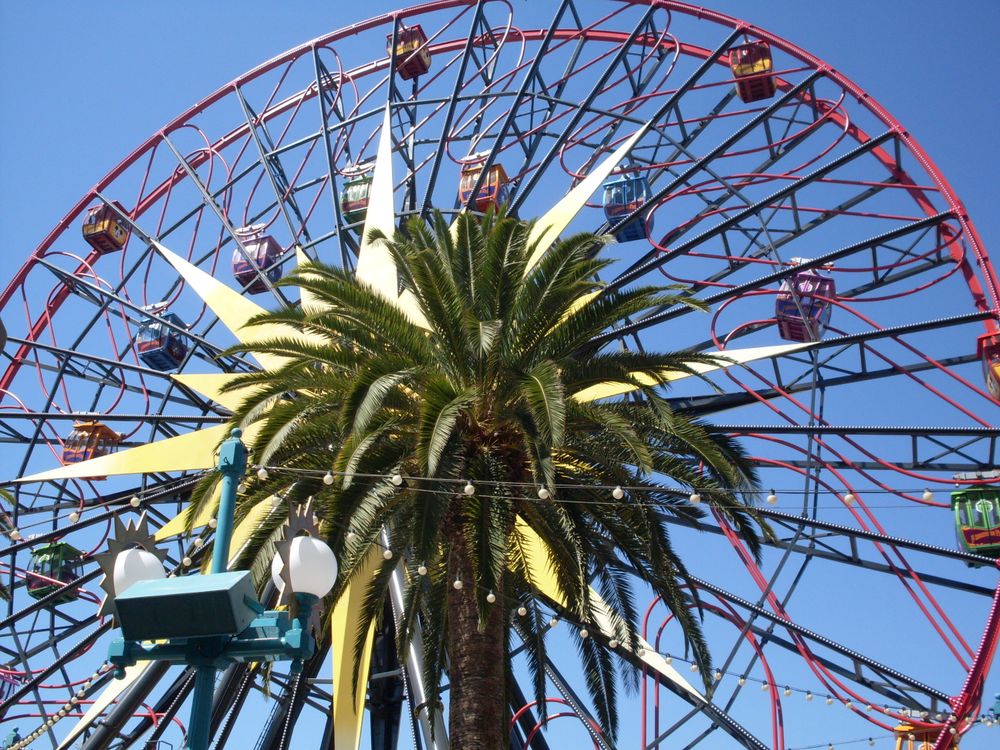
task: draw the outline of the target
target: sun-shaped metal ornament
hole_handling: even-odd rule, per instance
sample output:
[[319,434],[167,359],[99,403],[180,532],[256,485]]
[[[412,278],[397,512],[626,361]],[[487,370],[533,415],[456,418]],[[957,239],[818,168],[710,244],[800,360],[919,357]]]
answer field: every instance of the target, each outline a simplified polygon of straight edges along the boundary
[[[290,502],[284,540],[276,546],[276,555],[281,559],[281,571],[280,576],[282,584],[277,606],[287,606],[292,618],[299,617],[299,603],[294,594],[291,578],[290,556],[292,544],[295,538],[301,536],[311,536],[319,539],[319,519],[313,509],[313,499],[311,495],[305,502],[297,504]],[[320,615],[323,607],[319,604],[312,607],[308,625],[313,633],[318,633],[320,628]]]
[[117,556],[126,550],[139,548],[157,557],[162,564],[166,561],[167,551],[157,547],[153,533],[149,529],[148,521],[145,511],[134,524],[131,520],[123,522],[119,515],[114,518],[114,533],[108,540],[108,547],[106,551],[93,556],[104,575],[100,583],[105,595],[97,616],[110,616],[114,625],[117,626],[117,612],[115,608],[114,569]]

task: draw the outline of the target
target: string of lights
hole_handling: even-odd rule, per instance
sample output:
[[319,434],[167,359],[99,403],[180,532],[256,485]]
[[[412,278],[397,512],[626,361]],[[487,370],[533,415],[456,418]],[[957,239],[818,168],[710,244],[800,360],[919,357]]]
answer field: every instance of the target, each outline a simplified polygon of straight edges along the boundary
[[[581,485],[558,483],[548,487],[521,482],[491,481],[486,485],[526,491],[521,499],[548,501],[553,499],[553,491],[582,489],[608,492],[612,499],[606,501],[557,496],[556,501],[565,504],[615,505],[626,499],[633,505],[663,506],[664,502],[643,498],[646,493],[673,495],[679,498],[687,497],[689,504],[698,505],[704,500],[698,488],[669,487],[653,487],[645,485]],[[267,481],[272,471],[322,479],[328,487],[338,478],[351,477],[389,481],[396,486],[406,485],[408,490],[437,494],[454,494],[447,491],[418,485],[428,482],[462,487],[463,492],[468,495],[476,494],[476,485],[471,479],[431,478],[398,474],[378,474],[355,472],[342,472],[302,469],[272,465],[258,465],[255,474],[258,481]],[[886,503],[865,503],[868,509],[927,509],[944,507],[935,501],[935,494],[929,487],[919,489],[904,489],[892,490],[881,488],[864,489],[863,495],[889,495],[898,497],[919,493],[922,502]],[[710,492],[756,496],[769,505],[779,505],[783,496],[800,496],[804,492],[800,489],[748,490],[744,488],[712,487]],[[93,504],[57,515],[57,519],[76,524],[85,512],[108,507],[122,502],[116,499]],[[177,492],[176,485],[152,492],[133,495],[129,501],[133,508]],[[838,502],[834,504],[816,504],[818,509],[839,509],[857,503],[858,493],[847,491],[842,494],[834,494]],[[8,531],[9,538],[15,542],[21,541],[24,532],[36,526],[51,525],[52,518],[48,517],[35,522],[21,525]],[[742,509],[744,505],[713,502],[713,506],[722,509]],[[480,497],[488,499],[509,500],[508,496],[480,493]],[[193,477],[201,478],[205,471],[185,478],[185,484],[191,483]],[[536,498],[526,493],[535,489]],[[247,489],[244,483],[240,488],[242,493]]]
[[[409,490],[453,496],[453,491],[418,486],[423,482],[432,481],[441,484],[461,485],[463,494],[470,495],[477,494],[477,487],[471,480],[455,479],[441,479],[427,480],[421,477],[405,477],[398,473],[390,475],[356,473],[352,476],[388,481],[398,487],[406,485]],[[25,742],[14,747],[21,747],[39,737],[60,719],[65,717],[79,701],[89,686],[86,682],[63,707],[25,738]],[[120,510],[136,509],[165,495],[176,492],[176,487],[169,490],[132,496],[126,504],[118,499],[91,505],[88,509],[120,505]],[[322,477],[325,484],[333,484],[325,477],[346,476],[343,472],[334,473],[275,466],[259,466],[257,470],[257,480],[266,481],[271,471],[285,472],[302,476]],[[614,504],[630,496],[630,502],[643,502],[637,495],[652,488],[586,485],[586,489],[610,491],[612,498],[607,504]],[[762,690],[767,691],[774,687],[764,679],[736,672],[716,669],[713,676],[717,684],[727,677],[735,677],[740,687],[749,682],[761,685]],[[591,635],[586,623],[574,623],[558,612],[548,613],[544,607],[539,607],[536,600],[533,605],[541,618],[548,617],[548,628],[555,628],[561,620],[575,624],[582,639]],[[876,740],[895,735],[884,735],[791,748],[787,750],[811,750],[825,747],[829,749],[867,742],[871,747]],[[940,714],[931,718],[927,711],[918,714],[904,708],[894,709],[883,705],[880,710],[901,719],[913,716],[921,720],[944,721],[950,718]],[[800,693],[808,702],[823,693],[812,689],[785,685],[779,688],[785,697]],[[192,540],[193,551],[201,552],[217,524],[212,517],[203,533]],[[669,665],[676,661],[688,664],[692,672],[698,672],[698,665],[692,660],[656,651]],[[973,722],[986,727],[997,726],[997,717],[984,713]],[[529,613],[523,602],[517,600],[506,602],[521,617]],[[382,556],[387,561],[393,559],[393,550],[376,539],[373,544],[383,549]],[[537,501],[551,500],[551,491],[543,486],[537,490]],[[836,701],[829,693],[822,697],[828,706],[836,702],[852,709],[852,701]],[[534,486],[526,483],[490,483],[490,487],[500,484],[523,490]],[[418,576],[427,575],[427,567],[422,562],[414,569]],[[457,578],[451,585],[457,591],[466,587],[465,582]],[[671,488],[656,488],[656,492],[672,492],[679,494],[688,491]],[[492,590],[485,597],[487,602],[494,603],[499,599]],[[621,645],[616,638],[606,641],[612,650]],[[480,497],[509,500],[507,496],[480,494]],[[182,566],[189,567],[194,563],[187,554],[182,561]],[[701,502],[695,491],[687,499],[694,504]],[[103,664],[91,679],[97,679],[108,667]],[[66,517],[73,522],[79,521],[79,513],[73,512]],[[554,489],[574,489],[573,485],[557,484]],[[775,489],[768,494],[768,503],[774,504]],[[347,528],[346,537],[352,539],[354,532]],[[284,498],[277,494],[276,508]],[[640,648],[637,655],[642,657],[646,649]],[[869,704],[865,709],[870,712],[876,707]],[[925,501],[931,492],[925,489]]]
[[[277,465],[261,465],[256,466],[257,478],[264,482],[272,470],[333,479],[347,477],[390,480],[395,484],[407,483],[432,482],[443,484],[464,485],[475,481],[467,478],[432,477],[404,475],[398,472],[392,474],[353,472],[296,468]],[[618,490],[625,493],[662,492],[687,495],[696,489],[682,487],[638,485],[620,485],[555,483],[549,487],[543,488],[529,482],[499,481],[490,480],[488,484],[528,490],[553,489],[577,489],[600,490],[612,493]],[[802,494],[802,488],[777,488],[754,490],[737,487],[710,487],[713,492],[752,494],[763,496],[780,493],[791,494]],[[915,488],[901,488],[897,489],[873,488],[864,490],[864,494],[920,494],[922,501],[929,502],[934,500],[934,492],[928,485]],[[965,483],[943,480],[935,486],[940,490]]]

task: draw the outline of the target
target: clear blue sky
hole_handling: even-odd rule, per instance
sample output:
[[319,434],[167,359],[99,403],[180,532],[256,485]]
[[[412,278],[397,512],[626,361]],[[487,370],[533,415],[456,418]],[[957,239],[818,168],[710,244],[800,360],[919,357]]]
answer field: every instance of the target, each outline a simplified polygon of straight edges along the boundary
[[[19,2],[0,0],[0,226],[3,230],[3,282],[72,204],[106,172],[166,121],[243,72],[293,46],[331,30],[398,6],[396,2],[374,0],[364,3],[247,0],[243,2]],[[830,63],[868,91],[914,134],[961,196],[988,249],[995,246],[1000,259],[1000,214],[997,210],[1000,157],[997,134],[1000,111],[995,36],[1000,24],[1000,1],[983,0],[943,3],[931,0],[841,0],[834,2],[705,0],[706,6],[741,17],[796,43]],[[994,747],[1000,732],[977,731],[962,748],[972,750]],[[1000,690],[1000,682],[994,674],[988,694]],[[538,0],[510,0],[517,7]]]

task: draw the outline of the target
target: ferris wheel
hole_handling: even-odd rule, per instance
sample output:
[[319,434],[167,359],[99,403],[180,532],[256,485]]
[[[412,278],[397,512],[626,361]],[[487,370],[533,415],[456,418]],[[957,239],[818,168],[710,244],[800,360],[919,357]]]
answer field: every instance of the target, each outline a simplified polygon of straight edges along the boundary
[[[735,747],[788,749],[867,740],[879,747],[950,748],[968,733],[971,746],[995,719],[986,680],[1000,634],[1000,476],[996,475],[1000,360],[997,274],[960,200],[919,144],[873,97],[822,60],[757,26],[682,2],[613,0],[518,4],[495,0],[438,0],[350,25],[275,57],[191,106],[124,159],[75,204],[15,272],[0,298],[6,340],[0,383],[1,450],[13,499],[3,505],[0,571],[6,597],[0,629],[0,737],[17,724],[16,747],[178,747],[193,683],[191,670],[149,664],[116,682],[105,659],[111,622],[99,614],[101,569],[95,559],[125,520],[142,511],[174,572],[194,571],[213,528],[202,518],[186,533],[185,499],[206,468],[234,405],[219,386],[232,374],[270,366],[266,359],[224,354],[256,311],[306,303],[276,281],[309,258],[361,269],[365,227],[441,209],[447,216],[499,206],[562,230],[612,233],[605,285],[680,284],[708,310],[671,306],[649,312],[591,342],[591,346],[718,353],[721,365],[670,383],[673,405],[740,439],[767,487],[759,502],[776,535],[757,564],[722,516],[671,531],[700,588],[705,629],[717,668],[707,694],[666,607],[652,599],[642,611],[643,650],[615,650],[639,672],[637,691],[622,696],[623,732],[617,747]],[[446,748],[448,739],[424,720],[417,652],[407,665],[395,661],[391,600],[368,663],[357,665],[368,686],[359,704],[344,693],[346,666],[334,638],[298,674],[233,664],[216,684],[212,728],[216,746]],[[518,688],[510,700],[513,747],[611,746],[590,711],[569,640],[549,649],[547,721]],[[552,643],[561,643],[558,606],[543,600],[553,613]]]

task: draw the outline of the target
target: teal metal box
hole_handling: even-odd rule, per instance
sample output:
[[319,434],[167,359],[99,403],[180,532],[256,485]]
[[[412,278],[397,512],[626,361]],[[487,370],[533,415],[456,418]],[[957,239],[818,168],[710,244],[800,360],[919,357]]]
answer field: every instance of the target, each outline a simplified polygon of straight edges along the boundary
[[116,598],[117,613],[123,635],[128,640],[138,641],[213,636],[233,636],[244,630],[257,615],[253,605],[258,606],[251,576],[247,570],[226,573],[148,580],[137,582]]

